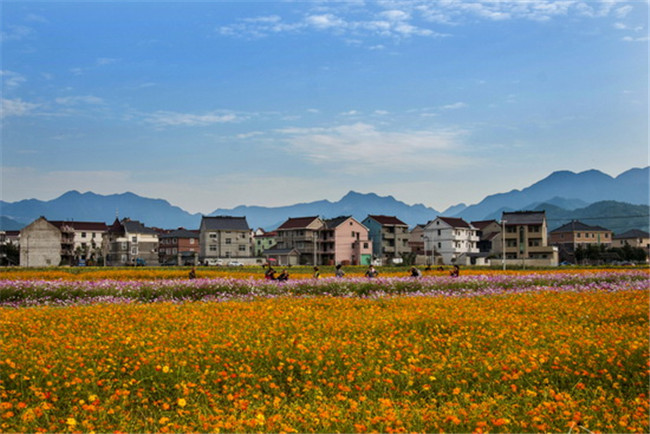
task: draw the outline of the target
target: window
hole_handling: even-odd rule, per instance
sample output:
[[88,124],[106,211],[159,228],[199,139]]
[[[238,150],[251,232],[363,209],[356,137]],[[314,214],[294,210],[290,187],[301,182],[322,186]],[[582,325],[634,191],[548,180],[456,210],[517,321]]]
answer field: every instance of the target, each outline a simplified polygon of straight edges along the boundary
[[132,240],[133,243],[137,243],[137,236],[133,236],[131,240]]
[[442,247],[440,242],[437,243],[439,249]]
[[239,251],[242,252],[246,252],[247,248],[246,250],[246,245],[239,245]]
[[194,238],[190,238],[189,242],[191,245],[195,244],[195,240]]
[[225,240],[225,244],[229,245],[229,244],[233,243],[232,242],[231,238],[226,238]]
[[96,238],[96,233],[94,232],[93,231],[92,236],[93,239]]
[[217,246],[215,245],[210,245],[209,247],[209,251],[212,252],[216,252],[217,250]]
[[507,226],[506,228],[506,232],[509,233],[517,233],[517,227],[515,226]]
[[217,233],[212,232],[210,233],[209,234],[209,238],[214,239],[218,238],[217,237]]
[[438,236],[441,236],[441,231],[439,228],[437,231]]
[[87,234],[86,232],[82,232],[81,235],[82,238],[86,238]]
[[368,247],[368,243],[363,243],[364,250],[365,249],[369,248]]
[[172,250],[172,254],[177,254],[177,248],[173,248]]

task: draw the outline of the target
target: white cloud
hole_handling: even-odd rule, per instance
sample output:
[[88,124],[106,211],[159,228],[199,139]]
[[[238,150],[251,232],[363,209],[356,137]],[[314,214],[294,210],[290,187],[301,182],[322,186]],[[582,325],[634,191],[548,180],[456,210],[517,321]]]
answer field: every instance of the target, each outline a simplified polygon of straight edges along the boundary
[[298,153],[313,163],[328,165],[347,172],[367,172],[379,169],[401,172],[406,172],[418,169],[453,166],[466,164],[468,160],[454,154],[462,148],[462,138],[465,134],[463,130],[444,129],[432,131],[380,131],[375,126],[364,123],[325,128],[289,128],[276,131],[285,136],[292,152]]
[[6,70],[2,70],[0,73],[0,77],[2,81],[2,84],[8,88],[14,88],[19,86],[26,81],[25,77],[18,73]]
[[622,40],[626,42],[646,42],[650,39],[649,38],[648,36],[640,37],[631,37],[627,36],[629,37],[623,37]]
[[9,99],[1,98],[1,105],[0,118],[3,118],[13,116],[24,116],[29,114],[35,110],[36,108],[40,107],[40,104],[25,102],[20,99]]
[[162,127],[173,126],[205,126],[213,124],[236,122],[243,120],[243,119],[232,113],[219,114],[214,112],[203,114],[182,113],[167,111],[159,111],[154,113],[146,115],[144,118],[146,122]]
[[324,14],[320,15],[311,15],[306,17],[305,20],[306,23],[311,26],[321,30],[333,28],[344,28],[347,26],[346,22],[342,19],[334,15],[330,14]]
[[8,25],[5,31],[0,32],[0,42],[4,42],[14,40],[21,40],[31,36],[34,34],[34,30],[29,27],[17,25]]
[[55,99],[56,103],[61,105],[70,106],[89,104],[90,105],[99,105],[104,104],[103,99],[92,95],[84,95],[82,96],[76,96],[60,97]]
[[98,58],[96,61],[96,65],[99,66],[103,66],[111,64],[118,62],[119,59],[113,58],[105,58],[101,57],[103,58]]
[[467,107],[467,104],[463,102],[456,102],[456,103],[445,105],[440,108],[443,110],[455,110]]
[[388,10],[381,13],[379,14],[382,16],[387,19],[391,21],[401,21],[406,20],[410,18],[409,14],[401,10]]

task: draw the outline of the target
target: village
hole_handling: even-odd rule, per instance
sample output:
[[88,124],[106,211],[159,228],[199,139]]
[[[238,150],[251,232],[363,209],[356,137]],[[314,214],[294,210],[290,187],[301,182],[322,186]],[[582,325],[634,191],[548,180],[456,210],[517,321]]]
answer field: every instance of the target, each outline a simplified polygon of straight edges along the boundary
[[[438,266],[442,265],[543,267],[575,264],[588,259],[626,264],[632,259],[646,263],[650,244],[650,234],[640,230],[631,230],[618,234],[599,226],[591,226],[579,221],[572,221],[549,232],[544,211],[502,212],[501,220],[466,221],[462,219],[442,216],[411,228],[396,216],[369,215],[361,222],[350,216],[327,219],[315,216],[289,218],[273,231],[250,228],[245,217],[229,216],[202,216],[199,229],[159,229],[128,218],[116,219],[110,226],[102,222],[56,221],[41,217],[19,231],[0,231],[0,243],[19,249],[19,264],[9,264],[24,267],[87,266],[246,266],[270,264],[281,266],[310,265],[397,265]],[[612,249],[625,253],[621,254],[612,253]]]

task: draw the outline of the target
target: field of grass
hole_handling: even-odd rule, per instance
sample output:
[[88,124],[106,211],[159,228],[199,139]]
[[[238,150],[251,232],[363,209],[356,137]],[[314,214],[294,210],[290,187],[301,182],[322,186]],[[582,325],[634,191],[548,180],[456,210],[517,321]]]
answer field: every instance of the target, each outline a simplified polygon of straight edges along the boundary
[[[309,280],[286,285],[230,276],[189,280],[181,278],[132,282],[100,275],[95,279],[44,281],[33,277],[3,281],[1,291],[32,291],[29,303],[12,301],[0,308],[0,431],[9,432],[571,432],[648,432],[649,319],[648,271],[585,270],[578,272],[511,273],[478,272],[456,279],[441,274],[418,279],[391,277],[369,281],[361,278]],[[47,298],[47,285],[58,286],[56,291],[124,290],[123,284],[153,294],[175,288],[195,288],[199,297],[180,296],[146,298],[110,297],[102,299],[80,296],[57,303]],[[249,290],[244,297],[205,297],[201,291],[237,284]]]

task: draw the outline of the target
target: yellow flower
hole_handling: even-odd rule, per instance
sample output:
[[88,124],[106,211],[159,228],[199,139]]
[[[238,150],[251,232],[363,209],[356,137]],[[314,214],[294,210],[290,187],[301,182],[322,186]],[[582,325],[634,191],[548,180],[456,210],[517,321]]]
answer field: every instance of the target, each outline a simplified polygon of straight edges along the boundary
[[185,407],[187,404],[186,400],[183,398],[179,398],[177,402],[177,405],[181,407]]
[[165,365],[162,369],[162,372],[165,373],[169,373],[170,371],[170,370],[169,366]]
[[67,425],[71,426],[76,426],[77,424],[77,422],[75,418],[68,418],[66,421]]

